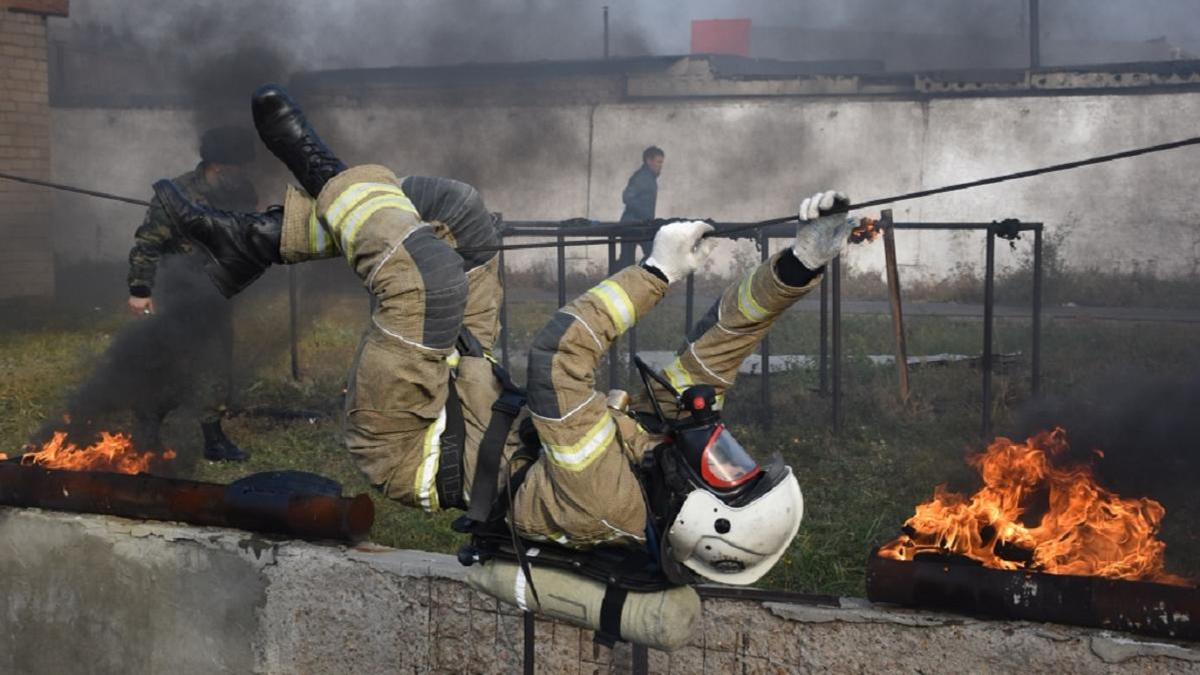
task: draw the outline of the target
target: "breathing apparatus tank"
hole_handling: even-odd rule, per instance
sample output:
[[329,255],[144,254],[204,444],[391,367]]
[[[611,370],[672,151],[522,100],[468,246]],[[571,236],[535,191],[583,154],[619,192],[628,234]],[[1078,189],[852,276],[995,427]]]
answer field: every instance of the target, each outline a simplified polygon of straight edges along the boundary
[[630,642],[665,651],[672,651],[686,644],[700,621],[701,604],[698,594],[689,586],[677,586],[654,592],[624,591],[565,570],[530,565],[532,580],[537,590],[536,599],[518,563],[492,559],[470,567],[467,576],[468,584],[473,588],[514,606]]

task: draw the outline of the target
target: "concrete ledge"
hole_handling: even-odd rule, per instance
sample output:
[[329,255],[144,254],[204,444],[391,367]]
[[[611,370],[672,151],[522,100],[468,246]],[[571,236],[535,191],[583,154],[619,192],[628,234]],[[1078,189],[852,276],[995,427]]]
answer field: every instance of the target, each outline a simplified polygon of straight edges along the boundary
[[[465,587],[463,570],[451,556],[366,546],[355,549],[267,539],[245,532],[0,507],[0,673],[310,673],[513,672],[521,669],[522,625],[519,613]],[[1163,673],[1200,672],[1200,646],[1150,641],[1098,631],[1043,624],[980,621],[963,617],[874,606],[860,599],[841,599],[836,607],[712,599],[704,600],[704,628],[687,647],[670,654],[651,652],[652,673],[885,672],[952,672]],[[628,645],[609,650],[593,645],[589,631],[538,620],[538,671],[552,673],[627,672],[631,665]]]

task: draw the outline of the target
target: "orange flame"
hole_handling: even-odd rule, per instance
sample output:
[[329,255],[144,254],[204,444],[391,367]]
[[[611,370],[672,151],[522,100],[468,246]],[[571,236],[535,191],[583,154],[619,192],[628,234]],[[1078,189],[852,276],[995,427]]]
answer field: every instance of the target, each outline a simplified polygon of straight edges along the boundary
[[[1084,465],[1056,467],[1051,460],[1068,449],[1065,430],[1057,428],[1018,443],[1000,436],[985,451],[967,459],[980,474],[985,485],[969,498],[936,486],[932,500],[920,505],[905,525],[906,534],[879,549],[880,557],[909,561],[924,553],[960,555],[980,562],[986,567],[1009,570],[1027,570],[1070,575],[1093,576],[1186,585],[1190,580],[1164,572],[1165,543],[1156,538],[1166,509],[1158,502],[1150,498],[1124,499],[1096,483],[1091,467]],[[1021,521],[1041,497],[1048,497],[1048,505],[1038,524],[1031,527]]]
[[868,217],[864,217],[860,219],[860,224],[852,229],[849,239],[850,243],[855,244],[865,242],[872,242],[883,234],[883,228],[878,225],[878,220]]
[[[52,439],[46,443],[37,451],[25,454],[21,459],[22,465],[37,465],[45,468],[80,471],[95,471],[131,474],[146,473],[159,456],[152,452],[139,453],[134,449],[132,441],[128,436],[118,433],[100,432],[100,440],[92,445],[81,448],[66,441],[67,433],[55,432]],[[161,454],[161,460],[173,460],[177,454],[173,451],[167,450]]]

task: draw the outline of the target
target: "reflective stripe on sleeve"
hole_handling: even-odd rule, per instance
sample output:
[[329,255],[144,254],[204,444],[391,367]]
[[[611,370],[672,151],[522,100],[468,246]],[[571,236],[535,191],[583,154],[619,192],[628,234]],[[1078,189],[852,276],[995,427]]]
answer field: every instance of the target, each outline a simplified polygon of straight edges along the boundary
[[675,359],[663,372],[673,387],[680,393],[685,389],[695,383],[691,375],[683,366],[680,357],[676,357]]
[[611,416],[606,411],[600,420],[575,444],[568,446],[559,446],[544,442],[543,446],[551,460],[557,465],[573,472],[581,471],[586,468],[602,454],[611,442],[615,439],[616,431],[616,426]]
[[746,318],[752,321],[761,321],[769,317],[769,312],[758,304],[753,296],[752,289],[754,272],[750,272],[743,280],[739,286],[738,293],[738,309]]
[[441,446],[441,436],[447,425],[447,414],[444,406],[437,419],[429,428],[426,433],[423,445],[422,459],[417,470],[414,485],[414,491],[421,507],[425,512],[432,513],[440,510],[436,486],[436,477],[438,472]]
[[315,206],[310,215],[308,224],[309,236],[309,252],[315,254],[326,254],[331,253],[334,249],[334,243],[332,239],[329,235],[323,223],[318,217]]
[[616,326],[619,333],[623,333],[631,327],[636,321],[636,310],[627,292],[618,284],[610,280],[605,280],[587,292],[599,299],[605,308],[610,318]]

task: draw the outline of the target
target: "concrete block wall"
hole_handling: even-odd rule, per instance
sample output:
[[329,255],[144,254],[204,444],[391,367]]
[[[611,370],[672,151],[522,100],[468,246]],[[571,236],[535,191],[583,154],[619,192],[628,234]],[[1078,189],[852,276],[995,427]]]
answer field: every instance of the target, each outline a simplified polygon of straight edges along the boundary
[[[668,152],[659,192],[659,213],[746,222],[794,212],[802,193],[835,186],[862,200],[1188,137],[1200,109],[1200,92],[1182,88],[1155,94],[953,98],[914,100],[855,97],[670,98],[589,105],[570,103],[534,107],[429,104],[422,99],[387,106],[371,101],[313,107],[314,122],[348,163],[383,162],[402,175],[413,173],[456,176],[480,187],[489,207],[511,220],[573,217],[616,219],[621,213],[620,193],[646,145],[657,143]],[[896,205],[898,221],[989,221],[1010,217],[1044,222],[1070,268],[1138,269],[1162,277],[1192,278],[1200,272],[1200,217],[1192,198],[1200,151],[1185,149]],[[53,135],[55,180],[145,198],[154,179],[177,174],[193,166],[196,134],[188,110],[56,108]],[[124,259],[143,211],[136,207],[65,194],[56,203],[57,250],[64,261]],[[963,266],[980,270],[985,256],[982,233],[906,232],[896,240],[903,279],[952,279]],[[756,255],[751,243],[721,243],[705,274],[730,274]],[[1002,271],[1018,268],[1031,258],[1032,237],[998,248],[997,264]],[[599,270],[606,260],[605,245],[570,250],[572,271]],[[856,269],[881,270],[882,246],[853,247],[847,258]],[[513,270],[553,263],[542,251],[517,251],[506,257]],[[269,204],[282,198],[282,178],[261,178],[258,191]]]
[[[0,509],[0,673],[168,673],[521,673],[523,652],[521,615],[464,585],[464,569],[450,556],[364,545],[355,549],[267,539],[245,532],[25,509]],[[1200,647],[1049,624],[980,621],[963,617],[878,607],[857,599],[843,599],[828,606],[710,599],[705,599],[702,626],[690,644],[670,654],[650,651],[649,672],[663,674],[909,672],[1200,673]],[[537,620],[536,672],[588,675],[631,672],[631,649],[625,644],[611,650],[595,646],[590,632],[560,623]]]
[[[47,16],[66,16],[66,1],[0,0],[0,172],[46,180],[50,178],[50,113],[48,97],[48,77],[46,27]],[[45,190],[0,179],[0,280],[0,298],[20,296],[51,296],[54,290],[54,256],[50,226],[50,197]]]

